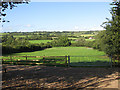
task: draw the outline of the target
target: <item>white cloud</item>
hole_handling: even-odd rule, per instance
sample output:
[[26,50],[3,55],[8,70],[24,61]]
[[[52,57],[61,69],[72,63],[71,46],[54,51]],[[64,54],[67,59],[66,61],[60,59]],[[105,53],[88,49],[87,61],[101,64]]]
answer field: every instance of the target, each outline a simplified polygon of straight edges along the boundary
[[90,30],[106,30],[102,27],[92,27],[94,28],[90,28]]
[[77,30],[80,28],[77,26],[75,26],[74,29]]
[[29,24],[27,24],[26,27],[31,27],[31,25]]

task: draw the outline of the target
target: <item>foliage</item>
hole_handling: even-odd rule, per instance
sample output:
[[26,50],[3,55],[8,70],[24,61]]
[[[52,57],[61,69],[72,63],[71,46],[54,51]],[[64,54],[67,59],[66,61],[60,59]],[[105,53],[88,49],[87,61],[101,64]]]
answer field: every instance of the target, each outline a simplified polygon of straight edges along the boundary
[[51,40],[29,40],[29,42],[33,44],[34,43],[47,43],[53,41]]
[[[17,6],[15,5],[17,4],[21,4],[30,2],[30,0],[4,0],[0,1],[0,6],[2,6],[2,12],[0,12],[0,15],[1,16],[4,16],[2,17],[6,16],[5,10],[9,8],[12,9]],[[10,21],[2,20],[1,21],[1,17],[0,18],[0,22],[8,22]]]
[[28,43],[30,42],[24,39],[18,38],[16,38],[11,35],[4,35],[6,36],[2,37],[2,54],[5,54],[19,52],[24,52],[31,51],[42,50],[46,48],[50,48],[51,47],[50,43],[45,43],[47,44],[42,43],[38,44],[34,44]]
[[55,40],[50,43],[54,46],[58,46],[56,47],[61,46],[65,46],[63,47],[70,46],[71,45],[71,41],[67,38],[69,37],[63,36],[58,37],[56,40]]
[[72,46],[85,46],[85,42],[86,42],[84,37],[79,37],[81,38],[76,39],[76,43],[73,43]]
[[98,34],[95,45],[96,45],[96,48],[103,50],[105,53],[106,51],[106,54],[114,56],[112,57],[117,57],[118,60],[120,60],[120,1],[115,1],[117,2],[114,2],[110,5],[114,5],[111,11],[112,17],[111,21],[110,19],[106,19],[109,21],[103,23],[104,26],[103,26],[106,30],[107,31],[103,31]]

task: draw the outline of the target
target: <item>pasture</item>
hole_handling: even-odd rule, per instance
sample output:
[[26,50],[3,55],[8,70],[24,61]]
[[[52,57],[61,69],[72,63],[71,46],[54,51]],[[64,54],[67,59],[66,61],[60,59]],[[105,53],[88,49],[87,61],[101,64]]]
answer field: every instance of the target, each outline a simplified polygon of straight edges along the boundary
[[87,41],[94,41],[96,39],[84,39]]
[[45,43],[53,41],[51,40],[30,40],[28,41],[33,44],[36,43],[34,44],[39,43]]
[[95,36],[94,34],[81,34],[83,35],[79,35],[82,36],[86,37]]
[[14,35],[14,37],[19,38],[23,37],[22,38],[26,37],[26,35]]
[[53,47],[55,48],[51,48],[40,51],[31,52],[27,52],[17,53],[11,54],[11,56],[27,56],[25,55],[30,56],[68,56],[69,54],[70,58],[70,64],[73,65],[99,65],[97,66],[102,65],[107,65],[111,64],[109,62],[109,57],[106,56],[104,52],[92,49],[93,48],[79,47]]

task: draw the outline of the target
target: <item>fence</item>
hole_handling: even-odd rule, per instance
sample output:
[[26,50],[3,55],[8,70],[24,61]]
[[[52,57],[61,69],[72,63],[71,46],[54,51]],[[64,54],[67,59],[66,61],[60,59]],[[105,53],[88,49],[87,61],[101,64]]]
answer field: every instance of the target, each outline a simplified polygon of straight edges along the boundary
[[68,60],[69,66],[108,66],[112,67],[112,62],[110,58],[105,55],[92,55],[90,56],[69,56],[69,62]]
[[112,67],[112,58],[110,58],[104,55],[105,56],[97,55],[96,56],[94,55],[90,56],[3,56],[2,59],[2,63],[5,64],[21,65],[62,65],[70,67],[71,66],[108,66]]
[[2,63],[4,64],[19,65],[63,65],[67,66],[67,56],[3,56],[2,59]]

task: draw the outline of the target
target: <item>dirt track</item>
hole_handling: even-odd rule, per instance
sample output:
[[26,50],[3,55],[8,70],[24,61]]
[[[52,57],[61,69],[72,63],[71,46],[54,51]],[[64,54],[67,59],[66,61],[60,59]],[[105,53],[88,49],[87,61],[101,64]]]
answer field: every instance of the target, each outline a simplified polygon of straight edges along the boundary
[[3,71],[2,77],[3,75],[2,82],[3,86],[1,87],[4,89],[13,89],[29,88],[33,88],[50,89],[48,88],[57,89],[61,89],[65,88],[72,89],[76,89],[97,88],[111,88],[115,90],[118,90],[118,82],[119,76],[118,78],[119,68],[83,68],[76,68],[68,67],[70,68],[62,67],[57,67],[39,66],[17,66],[13,65],[15,66],[7,66],[7,73],[4,73]]

